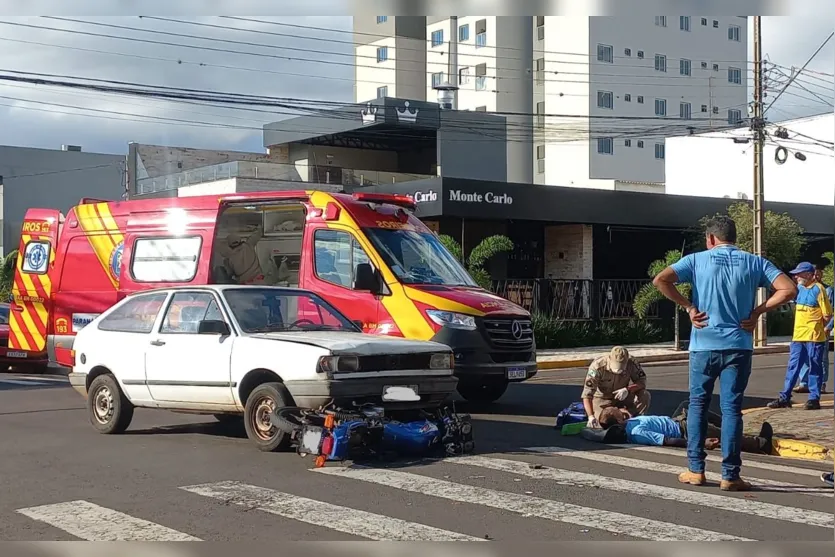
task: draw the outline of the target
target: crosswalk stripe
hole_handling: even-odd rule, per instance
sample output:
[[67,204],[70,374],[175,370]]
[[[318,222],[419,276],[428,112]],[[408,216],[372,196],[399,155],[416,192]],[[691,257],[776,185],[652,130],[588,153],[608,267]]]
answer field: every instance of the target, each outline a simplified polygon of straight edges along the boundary
[[[583,451],[560,447],[530,447],[522,450],[538,453],[547,456],[563,456],[617,466],[678,475],[685,470],[682,466],[672,465],[653,461],[623,457],[613,454],[609,451]],[[834,494],[831,489],[810,487],[799,484],[783,482],[745,476],[756,487],[767,487],[769,491],[781,492],[802,493],[819,497],[832,498]],[[722,478],[720,473],[706,472],[706,478],[710,481],[719,482]]]
[[[743,469],[748,468],[754,468],[796,475],[801,475],[819,478],[821,471],[807,468],[796,467],[769,463],[751,459],[747,459],[743,461]],[[683,451],[662,447],[649,446],[625,444],[626,445],[611,445],[614,447],[664,455],[675,456],[681,458],[686,458],[686,453]],[[723,459],[718,456],[708,454],[706,460],[710,462],[721,463]]]
[[830,528],[835,527],[835,520],[833,514],[739,498],[650,484],[586,473],[554,468],[532,469],[529,463],[513,460],[475,456],[448,459],[445,462],[495,470],[542,480],[550,480],[565,485],[592,487],[647,497],[651,497],[695,505],[699,505],[771,519]]
[[161,542],[184,541],[201,541],[200,539],[155,523],[147,521],[82,500],[19,509],[16,512],[35,520],[48,524],[86,541],[146,541]]
[[306,523],[377,541],[484,541],[483,539],[407,521],[280,492],[270,489],[246,484],[235,481],[222,482],[183,487],[185,491],[249,508],[258,509],[265,512]]
[[535,517],[656,541],[753,541],[748,539],[692,527],[635,517],[630,515],[581,506],[547,499],[456,483],[409,473],[385,469],[353,467],[325,467],[311,470],[316,473],[353,479],[369,483],[391,487],[409,492],[508,511],[527,517]]

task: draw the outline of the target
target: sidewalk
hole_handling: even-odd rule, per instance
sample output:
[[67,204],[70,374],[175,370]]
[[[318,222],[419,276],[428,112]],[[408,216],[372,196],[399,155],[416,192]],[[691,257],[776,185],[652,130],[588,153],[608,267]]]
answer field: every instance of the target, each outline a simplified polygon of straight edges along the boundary
[[784,409],[752,408],[744,411],[744,428],[746,434],[757,435],[763,422],[768,421],[773,428],[775,438],[773,444],[776,453],[781,457],[814,460],[827,460],[832,461],[835,456],[835,415],[833,415],[833,394],[825,394],[821,400],[821,410],[809,411],[802,409],[806,399],[805,395],[795,395],[794,408]]
[[[588,366],[596,357],[607,354],[612,346],[599,346],[564,349],[537,350],[538,371],[551,370]],[[684,361],[690,357],[686,350],[676,351],[671,343],[659,343],[655,344],[626,345],[629,354],[642,363]],[[788,353],[790,337],[769,337],[767,347],[755,348],[755,354]]]

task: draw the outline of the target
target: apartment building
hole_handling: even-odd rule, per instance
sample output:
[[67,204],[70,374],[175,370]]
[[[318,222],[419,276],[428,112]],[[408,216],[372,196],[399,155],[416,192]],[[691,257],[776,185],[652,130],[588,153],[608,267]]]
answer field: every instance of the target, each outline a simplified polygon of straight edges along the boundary
[[458,85],[457,109],[508,113],[508,164],[529,164],[530,182],[551,185],[664,192],[665,173],[665,138],[699,131],[728,129],[748,118],[748,59],[747,18],[743,16],[668,15],[625,18],[536,16],[530,17],[458,16],[456,21],[439,17],[355,17],[357,103],[381,96],[435,100],[433,88],[445,82]]

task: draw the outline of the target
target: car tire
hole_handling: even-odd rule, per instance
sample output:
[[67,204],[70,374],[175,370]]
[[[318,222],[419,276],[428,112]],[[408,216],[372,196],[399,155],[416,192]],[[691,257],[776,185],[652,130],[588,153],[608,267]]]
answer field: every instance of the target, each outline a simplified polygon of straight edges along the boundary
[[479,403],[489,403],[494,402],[503,396],[507,389],[509,384],[507,381],[486,381],[482,382],[468,381],[459,381],[457,388],[458,393],[465,399],[470,402]]
[[87,406],[91,423],[98,432],[104,434],[121,434],[130,426],[134,413],[134,407],[126,397],[120,387],[114,376],[110,374],[105,374],[97,377],[93,380],[88,391]]
[[291,437],[272,424],[270,417],[278,408],[292,406],[292,398],[288,390],[281,382],[271,382],[262,384],[255,388],[247,398],[244,415],[244,423],[247,436],[257,447],[261,452],[274,452],[286,450],[290,447]]

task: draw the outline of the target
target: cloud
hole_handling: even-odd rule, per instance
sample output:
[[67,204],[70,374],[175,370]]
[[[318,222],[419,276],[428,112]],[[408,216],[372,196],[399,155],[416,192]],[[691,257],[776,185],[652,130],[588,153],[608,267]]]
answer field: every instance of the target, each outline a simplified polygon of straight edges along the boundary
[[[264,22],[243,21],[212,16],[163,16],[180,22],[125,16],[97,17],[65,15],[61,17],[133,28],[118,29],[32,16],[0,18],[17,26],[0,24],[0,69],[54,74],[276,97],[345,101],[353,100],[353,53],[350,17],[332,16],[277,17],[247,16]],[[262,150],[260,126],[288,116],[265,107],[248,111],[2,82],[0,86],[0,144],[58,148],[65,143],[82,145],[86,151],[125,153],[129,141],[221,149]],[[822,5],[820,16],[763,17],[764,51],[771,62],[788,68],[802,65],[831,31],[835,8]],[[805,74],[780,100],[768,117],[779,120],[831,110],[832,76]],[[835,65],[835,39],[809,65],[810,70],[831,74]],[[320,0],[304,3],[308,13],[339,13],[339,1]],[[87,0],[72,3],[75,13],[103,13],[98,3]],[[124,13],[137,5],[127,1],[111,3],[107,13]],[[235,3],[236,13],[247,13],[255,9],[257,1]],[[268,44],[272,47],[225,43],[200,37]],[[26,27],[21,24],[86,32],[82,34]],[[184,34],[189,38],[142,32],[141,29]],[[216,125],[200,127],[186,124],[206,121]],[[201,48],[180,47],[144,41],[196,46]],[[773,73],[776,83],[785,82],[785,78]],[[119,40],[93,34],[125,37]],[[296,25],[320,28],[307,30]],[[229,51],[243,51],[255,54],[240,54]],[[150,116],[156,121],[141,121]]]

